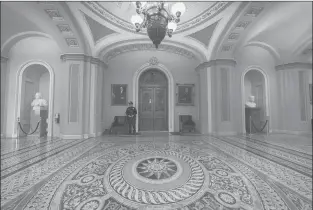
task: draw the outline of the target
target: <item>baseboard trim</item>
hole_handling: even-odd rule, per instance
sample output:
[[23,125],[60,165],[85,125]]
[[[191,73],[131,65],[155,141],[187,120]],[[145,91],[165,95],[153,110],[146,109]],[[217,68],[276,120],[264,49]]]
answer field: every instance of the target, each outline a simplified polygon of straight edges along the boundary
[[96,137],[97,137],[96,133],[92,133],[88,135],[90,136],[89,137],[95,138]]
[[68,135],[60,134],[60,138],[63,139],[82,139],[83,137],[83,135]]
[[212,132],[213,135],[222,136],[229,136],[238,135],[238,132],[233,131],[230,131],[226,132]]
[[276,129],[271,131],[273,132],[271,133],[281,133],[285,134],[300,135],[305,135],[312,134],[312,132],[308,131],[300,131],[284,130],[280,130]]
[[83,134],[83,138],[86,139],[88,139],[91,134]]

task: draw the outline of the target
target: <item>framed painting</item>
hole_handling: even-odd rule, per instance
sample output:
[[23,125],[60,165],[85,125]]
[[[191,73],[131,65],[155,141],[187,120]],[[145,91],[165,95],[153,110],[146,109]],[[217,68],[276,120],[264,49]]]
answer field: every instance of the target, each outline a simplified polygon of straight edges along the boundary
[[195,92],[194,94],[195,89],[195,85],[193,84],[176,84],[176,105],[181,106],[194,106],[194,98]]
[[114,106],[124,106],[128,104],[127,101],[127,84],[111,84],[111,105]]

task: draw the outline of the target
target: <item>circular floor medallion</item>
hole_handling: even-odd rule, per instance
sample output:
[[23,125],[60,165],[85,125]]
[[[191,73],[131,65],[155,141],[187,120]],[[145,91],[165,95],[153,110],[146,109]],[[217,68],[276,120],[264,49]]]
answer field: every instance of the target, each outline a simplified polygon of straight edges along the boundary
[[179,162],[174,160],[170,158],[158,157],[154,157],[148,158],[144,158],[139,160],[133,165],[132,172],[135,178],[144,182],[152,184],[162,184],[167,183],[177,178],[182,172],[182,168],[179,163]]
[[205,176],[202,168],[192,157],[172,151],[152,151],[150,152],[139,152],[134,155],[127,156],[119,160],[111,169],[109,173],[109,183],[115,192],[124,198],[129,200],[144,204],[168,204],[181,201],[189,198],[197,193],[203,186]]

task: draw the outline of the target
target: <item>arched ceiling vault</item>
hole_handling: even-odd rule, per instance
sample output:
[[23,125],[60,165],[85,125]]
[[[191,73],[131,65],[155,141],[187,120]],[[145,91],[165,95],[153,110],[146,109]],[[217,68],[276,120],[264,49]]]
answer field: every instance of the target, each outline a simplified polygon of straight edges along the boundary
[[65,5],[61,2],[1,2],[1,40],[2,56],[7,56],[8,53],[13,45],[24,38],[41,36],[50,38],[56,42],[63,53],[89,53],[88,46],[84,43],[84,39],[79,35],[83,34],[76,30],[79,29],[67,9]]
[[[102,51],[109,46],[114,46],[115,43],[128,41],[131,43],[134,41],[139,41],[147,38],[146,32],[142,33],[136,33],[134,28],[130,22],[129,22],[131,14],[134,14],[135,10],[132,5],[128,2],[67,2],[68,5],[83,31],[84,35],[92,49],[92,56],[101,57]],[[216,35],[215,32],[222,33],[221,28],[225,27],[225,23],[230,19],[240,4],[237,2],[187,2],[187,14],[178,27],[177,31],[171,39],[166,36],[162,44],[169,40],[169,42],[184,45],[188,43],[189,47],[201,52],[200,54],[204,54],[206,60],[210,58],[215,41],[219,36],[220,34]]]
[[216,58],[239,58],[242,50],[248,46],[260,47],[268,51],[276,61],[276,65],[284,63],[309,60],[304,55],[312,52],[312,3],[308,2],[250,2],[244,9],[237,19],[230,24],[220,43],[214,52],[216,53]]
[[[305,60],[312,56],[312,4],[308,2],[186,2],[187,11],[172,38],[167,37],[162,41],[163,46],[162,50],[167,49],[173,53],[192,54],[201,62],[208,60],[228,58],[233,59],[239,56],[241,50],[248,46],[261,47],[270,52],[279,64],[291,59]],[[48,37],[56,42],[64,53],[82,53],[102,58],[118,49],[125,48],[141,50],[152,50],[145,44],[152,44],[145,33],[136,33],[129,20],[134,11],[133,5],[129,2],[7,2],[3,2],[1,9],[1,38],[2,52],[8,52],[12,45],[25,37],[40,36]],[[141,45],[146,47],[135,47]]]

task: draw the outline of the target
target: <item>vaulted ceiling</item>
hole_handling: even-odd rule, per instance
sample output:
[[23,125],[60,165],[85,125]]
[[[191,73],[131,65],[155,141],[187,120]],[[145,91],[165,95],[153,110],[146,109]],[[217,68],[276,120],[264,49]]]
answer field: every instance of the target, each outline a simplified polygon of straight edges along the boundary
[[[268,50],[276,59],[278,63],[282,63],[286,60],[294,59],[312,62],[312,2],[185,2],[187,9],[172,38],[166,37],[158,50],[163,50],[189,57],[193,56],[200,61],[218,58],[235,58],[242,48],[249,46],[258,46]],[[9,54],[10,49],[15,43],[24,38],[34,36],[48,37],[56,42],[64,53],[84,53],[98,57],[108,62],[111,58],[123,53],[133,51],[143,51],[152,52],[156,50],[144,31],[136,33],[134,27],[130,22],[130,17],[136,12],[133,4],[129,2],[88,2],[1,2],[1,55]]]

